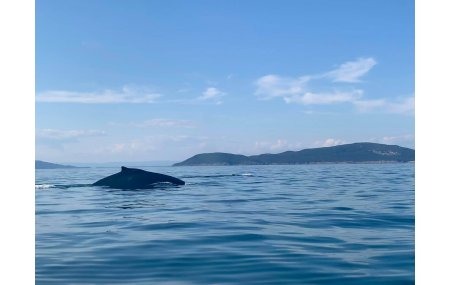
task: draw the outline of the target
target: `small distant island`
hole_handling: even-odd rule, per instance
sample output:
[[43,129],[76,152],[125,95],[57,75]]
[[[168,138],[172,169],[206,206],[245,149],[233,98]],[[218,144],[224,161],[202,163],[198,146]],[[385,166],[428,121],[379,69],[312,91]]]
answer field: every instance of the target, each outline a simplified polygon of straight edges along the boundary
[[228,153],[208,153],[198,154],[184,161],[175,164],[172,166],[210,166],[233,165],[266,165],[289,164],[304,164],[327,163],[362,163],[375,162],[379,163],[390,162],[409,162],[415,160],[415,150],[395,145],[389,145],[374,143],[363,142],[327,147],[305,149],[298,151],[288,151],[277,154],[264,154],[248,156]]
[[38,160],[35,160],[35,169],[62,169],[73,168],[77,168],[77,167],[69,165],[64,165],[47,162]]

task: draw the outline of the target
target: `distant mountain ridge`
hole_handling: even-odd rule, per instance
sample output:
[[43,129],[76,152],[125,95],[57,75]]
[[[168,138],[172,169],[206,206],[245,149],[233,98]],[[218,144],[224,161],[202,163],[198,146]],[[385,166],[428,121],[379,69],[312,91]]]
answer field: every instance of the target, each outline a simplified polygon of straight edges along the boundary
[[64,165],[47,162],[38,160],[35,160],[35,169],[55,169],[72,168],[77,168],[77,167],[69,165]]
[[198,154],[181,162],[175,164],[172,166],[192,166],[247,165],[295,164],[328,163],[350,163],[373,162],[407,162],[415,160],[415,150],[395,145],[391,145],[363,142],[327,147],[305,149],[298,151],[288,151],[277,154],[264,154],[248,156],[225,153],[210,153]]

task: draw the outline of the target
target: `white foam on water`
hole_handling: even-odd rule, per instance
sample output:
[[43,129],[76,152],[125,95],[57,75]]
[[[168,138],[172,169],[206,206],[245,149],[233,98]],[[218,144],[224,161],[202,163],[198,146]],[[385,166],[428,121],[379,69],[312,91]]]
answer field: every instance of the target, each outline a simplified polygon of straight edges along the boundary
[[47,189],[55,187],[55,185],[49,184],[37,184],[36,186],[35,184],[35,189]]

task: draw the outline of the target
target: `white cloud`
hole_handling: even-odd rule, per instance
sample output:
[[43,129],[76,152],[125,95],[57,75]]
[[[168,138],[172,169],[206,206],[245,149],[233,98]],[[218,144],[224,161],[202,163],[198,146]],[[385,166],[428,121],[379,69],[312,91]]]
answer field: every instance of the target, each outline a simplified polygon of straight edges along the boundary
[[316,141],[314,144],[314,146],[319,147],[327,147],[339,145],[347,143],[343,140],[333,138],[329,138],[322,141]]
[[317,93],[307,92],[302,95],[296,95],[289,97],[284,97],[285,103],[298,103],[306,105],[319,104],[330,104],[339,103],[352,102],[356,100],[362,96],[363,92],[362,90],[355,90],[348,92],[343,92],[339,91],[332,93]]
[[353,102],[353,103],[359,111],[364,112],[376,111],[380,111],[388,113],[407,114],[413,114],[415,109],[415,100],[414,96],[410,96],[412,97],[400,98],[389,101],[385,99],[369,100],[357,100]]
[[373,58],[360,58],[358,60],[344,63],[338,68],[334,70],[320,74],[314,75],[306,75],[295,78],[287,77],[271,74],[260,77],[255,83],[257,87],[255,94],[258,98],[265,100],[271,99],[277,97],[281,97],[287,103],[296,103],[308,105],[311,104],[331,104],[338,103],[353,102],[361,98],[363,90],[359,89],[348,91],[337,90],[333,86],[333,91],[317,92],[310,90],[309,83],[315,80],[322,80],[327,79],[333,82],[358,82],[360,77],[367,73],[376,63]]
[[388,106],[388,108],[389,112],[394,113],[410,113],[415,111],[415,98],[413,97],[406,97],[408,98],[403,98],[398,100],[395,102],[391,102]]
[[202,96],[199,97],[200,100],[206,100],[214,98],[217,98],[221,93],[218,89],[213,87],[209,87],[204,91]]
[[353,102],[353,103],[358,110],[363,112],[365,111],[369,111],[377,108],[384,107],[386,104],[386,100],[384,99],[377,99],[375,100],[357,100]]
[[386,144],[406,144],[410,145],[411,143],[414,145],[415,136],[412,134],[403,134],[405,135],[393,136],[386,136],[382,138],[377,140],[378,141],[381,143]]
[[[146,136],[141,134],[134,137],[127,135],[120,137],[107,136],[96,138],[86,138],[75,140],[66,141],[38,140],[36,144],[36,156],[44,160],[55,162],[92,162],[131,161],[180,160],[188,158],[191,155],[197,154],[203,152],[202,145],[208,142],[209,137],[184,134],[170,135],[154,135]],[[210,149],[211,152],[216,149]]]
[[202,94],[201,96],[197,97],[197,100],[204,101],[212,101],[216,103],[216,104],[220,104],[223,102],[219,99],[225,95],[227,94],[217,88],[213,87],[208,87]]
[[253,148],[249,151],[245,151],[252,153],[259,154],[267,152],[280,152],[288,150],[298,150],[302,145],[301,143],[297,142],[290,142],[284,139],[278,139],[275,141],[257,141],[255,142]]
[[406,147],[410,147],[414,148],[415,140],[415,135],[410,133],[406,133],[408,134],[391,135],[380,137],[374,137],[367,139],[363,140],[365,141],[384,144],[393,145],[398,145]]
[[180,120],[168,119],[158,118],[156,119],[152,119],[139,123],[134,123],[130,124],[131,126],[138,127],[175,127],[192,128],[196,127],[195,123],[191,121],[187,120]]
[[39,139],[43,139],[60,141],[71,140],[76,140],[80,138],[87,137],[94,137],[107,135],[105,131],[93,130],[66,130],[46,129],[42,129],[40,130],[36,130],[36,137]]
[[215,99],[220,97],[224,95],[225,95],[225,93],[216,88],[212,87],[208,87],[202,94],[203,95],[197,98],[200,100],[206,100]]
[[359,78],[368,73],[377,62],[372,58],[361,58],[354,61],[350,61],[341,65],[336,69],[322,74],[301,76],[296,78],[284,77],[273,74],[263,76],[256,80],[255,85],[256,83],[257,88],[255,95],[262,99],[268,99],[276,97],[290,98],[290,97],[303,94],[310,92],[307,85],[311,80],[327,79],[331,79],[332,82],[344,82],[351,83],[360,82]]
[[[358,89],[342,90],[340,86],[335,84],[336,82],[355,83],[360,82],[360,78],[369,72],[377,63],[371,56],[367,58],[361,58],[341,64],[337,69],[324,73],[313,75],[307,75],[294,78],[290,77],[284,77],[273,74],[266,75],[259,78],[255,81],[256,88],[255,95],[262,100],[267,100],[275,98],[281,98],[288,104],[293,103],[305,105],[323,105],[343,103],[351,103],[359,112],[379,111],[391,113],[414,113],[414,97],[406,97],[394,100],[389,100],[385,98],[375,99],[363,99],[364,90],[359,88]],[[330,86],[330,80],[332,85],[328,88],[332,91],[326,91],[315,92],[310,86],[312,81],[319,81],[328,81],[322,86]]]
[[368,58],[360,58],[355,61],[350,61],[340,65],[337,69],[331,71],[325,74],[325,76],[331,78],[333,82],[346,82],[351,83],[360,82],[359,78],[368,73],[376,64],[376,60],[370,57]]
[[112,145],[108,146],[101,150],[101,152],[111,153],[113,155],[120,154],[124,154],[129,155],[139,153],[145,153],[157,150],[159,148],[158,147],[150,143],[140,140],[132,140],[132,141],[124,143],[116,143]]
[[153,92],[147,88],[131,86],[125,86],[120,90],[107,90],[87,92],[68,91],[60,90],[53,90],[36,93],[36,102],[66,103],[100,104],[119,103],[154,103],[161,95]]
[[298,95],[305,92],[305,88],[306,84],[311,78],[307,76],[303,77],[295,78],[281,77],[277,75],[267,75],[260,78],[256,81],[257,89],[255,93],[260,99],[268,99],[278,97],[288,98],[294,95]]
[[304,76],[297,78],[292,78],[282,77],[275,75],[267,75],[260,78],[256,81],[257,89],[255,93],[260,99],[265,100],[271,99],[277,97],[281,97],[287,103],[297,103],[306,105],[317,104],[332,104],[337,103],[352,102],[362,96],[363,90],[359,89],[350,91],[337,91],[320,93],[307,91],[307,83],[315,77],[309,76]]
[[[174,159],[174,157],[185,157],[180,154],[193,149],[196,154],[200,144],[208,140],[208,137],[201,136],[179,135],[156,135],[154,136],[149,136],[136,139],[128,140],[100,146],[96,149],[97,155],[108,156],[122,157],[128,160],[152,160],[152,158],[157,157],[157,159]],[[160,151],[164,149],[171,149],[173,150],[165,154]]]

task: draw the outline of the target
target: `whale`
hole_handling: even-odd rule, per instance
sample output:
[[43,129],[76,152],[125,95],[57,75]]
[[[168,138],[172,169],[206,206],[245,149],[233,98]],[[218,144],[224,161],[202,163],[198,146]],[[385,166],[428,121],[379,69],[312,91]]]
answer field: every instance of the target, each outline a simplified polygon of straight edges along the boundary
[[171,183],[175,185],[185,185],[185,182],[177,178],[163,174],[146,171],[141,169],[129,168],[122,166],[121,171],[117,173],[101,179],[91,185],[96,186],[104,186],[112,188],[128,190],[141,189],[146,189],[153,188],[156,183]]

